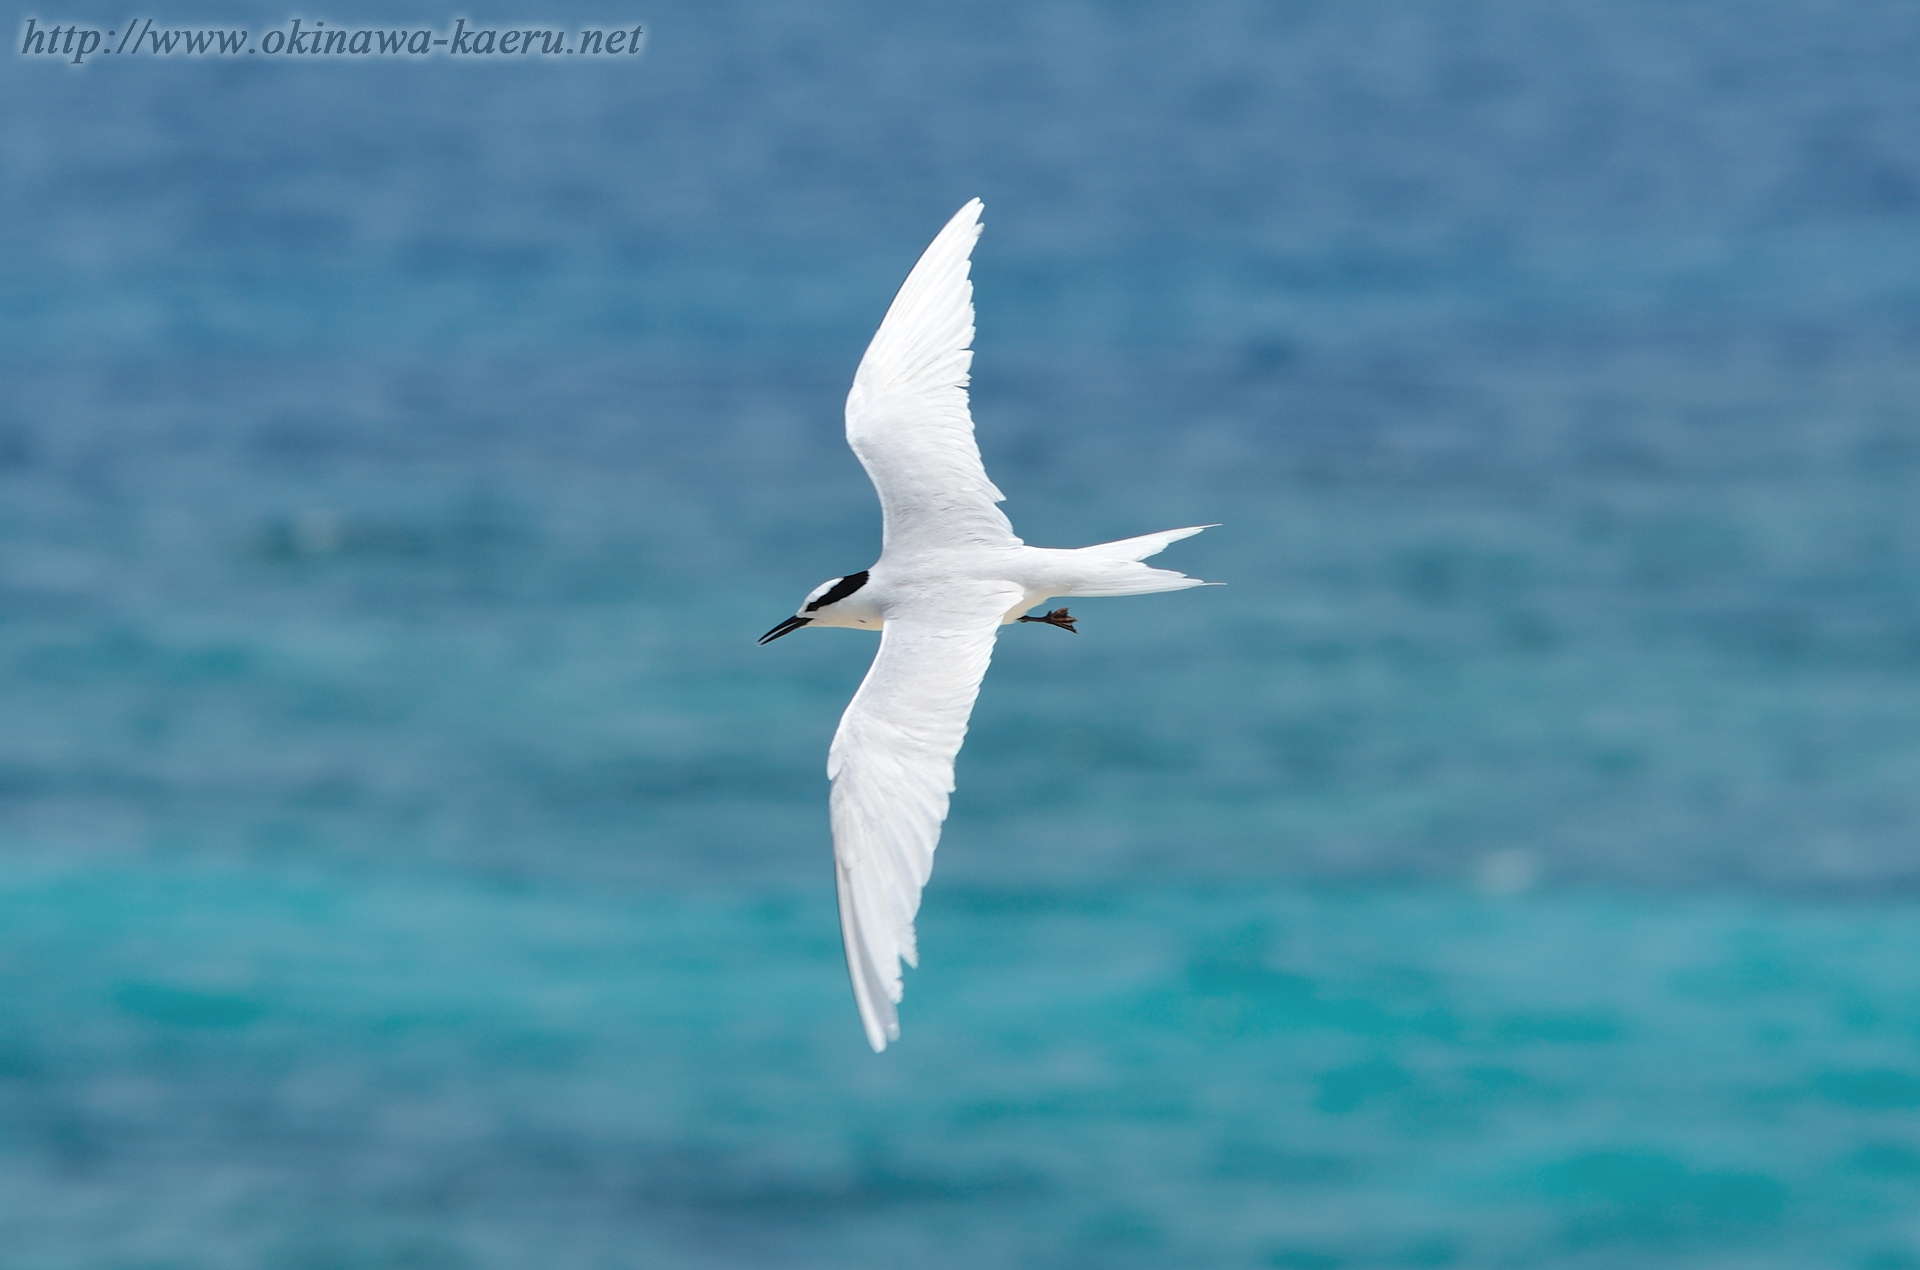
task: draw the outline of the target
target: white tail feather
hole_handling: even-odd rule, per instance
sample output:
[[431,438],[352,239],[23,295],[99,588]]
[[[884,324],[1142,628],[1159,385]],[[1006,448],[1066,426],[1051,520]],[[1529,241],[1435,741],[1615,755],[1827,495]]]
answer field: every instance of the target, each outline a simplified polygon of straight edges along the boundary
[[1061,592],[1062,596],[1093,597],[1145,594],[1185,589],[1211,584],[1175,571],[1154,568],[1138,562],[1158,553],[1171,543],[1195,535],[1212,525],[1176,529],[1085,547],[1071,553],[1079,563],[1084,560],[1086,580],[1075,584],[1070,591]]

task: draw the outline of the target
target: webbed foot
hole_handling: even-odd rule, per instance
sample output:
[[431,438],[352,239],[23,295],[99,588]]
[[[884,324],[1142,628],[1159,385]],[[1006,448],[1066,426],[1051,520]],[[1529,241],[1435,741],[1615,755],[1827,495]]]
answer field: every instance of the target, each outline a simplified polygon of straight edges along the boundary
[[1063,607],[1049,612],[1043,616],[1026,615],[1016,619],[1020,622],[1042,623],[1052,625],[1076,634],[1076,619],[1070,616],[1068,609]]

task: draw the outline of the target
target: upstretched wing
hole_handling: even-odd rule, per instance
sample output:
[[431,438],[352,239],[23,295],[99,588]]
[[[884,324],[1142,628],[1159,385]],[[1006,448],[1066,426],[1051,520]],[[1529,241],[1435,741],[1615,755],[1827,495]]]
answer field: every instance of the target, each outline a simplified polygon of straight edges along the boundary
[[877,1053],[898,1036],[896,1006],[902,995],[900,962],[917,965],[914,921],[953,789],[953,768],[1002,617],[1021,597],[1017,587],[1001,591],[982,587],[977,595],[945,598],[944,612],[916,620],[888,620],[875,661],[842,718],[830,750],[831,809],[841,921],[851,981],[869,1043]]
[[889,553],[932,547],[1019,545],[1008,520],[996,504],[1005,498],[986,475],[975,440],[967,395],[974,329],[969,255],[979,234],[982,205],[977,198],[960,209],[928,247],[898,292],[856,372],[846,409],[848,440],[879,493],[884,517],[884,550]]

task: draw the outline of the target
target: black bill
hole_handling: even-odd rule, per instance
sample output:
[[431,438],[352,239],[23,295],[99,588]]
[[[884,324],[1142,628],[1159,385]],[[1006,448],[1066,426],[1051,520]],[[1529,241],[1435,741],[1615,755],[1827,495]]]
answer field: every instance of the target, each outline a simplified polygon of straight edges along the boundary
[[789,618],[769,631],[756,642],[763,645],[810,623],[810,618],[796,616]]

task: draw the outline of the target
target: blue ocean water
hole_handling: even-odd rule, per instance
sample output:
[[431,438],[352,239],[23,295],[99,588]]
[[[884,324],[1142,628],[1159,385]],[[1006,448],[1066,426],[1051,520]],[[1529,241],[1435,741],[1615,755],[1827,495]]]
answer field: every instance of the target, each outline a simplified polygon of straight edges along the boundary
[[[3,1269],[814,1266],[1899,1267],[1919,1265],[1920,408],[1920,21],[1900,5],[1233,4],[1188,6],[654,5],[646,54],[622,65],[270,64],[180,59],[8,64],[0,145],[0,367],[0,1265]],[[983,450],[1022,535],[1055,546],[1220,520],[1166,562],[1228,587],[1078,606],[1083,634],[1010,629],[975,713],[894,1050],[866,1052],[840,965],[825,822],[824,747],[872,647],[851,631],[752,644],[817,581],[872,562],[878,509],[838,430],[850,370],[900,276],[946,215],[976,193],[987,200],[974,400]],[[342,25],[452,21],[413,0],[332,8]],[[164,21],[282,23],[280,10],[210,4]],[[534,17],[570,27],[628,18],[604,5],[559,4]]]

